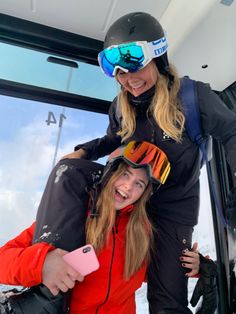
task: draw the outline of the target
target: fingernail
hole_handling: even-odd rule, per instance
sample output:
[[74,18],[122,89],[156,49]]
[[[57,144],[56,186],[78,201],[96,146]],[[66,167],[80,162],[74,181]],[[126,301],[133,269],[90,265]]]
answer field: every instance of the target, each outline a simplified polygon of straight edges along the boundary
[[182,261],[183,259],[183,257],[178,258]]

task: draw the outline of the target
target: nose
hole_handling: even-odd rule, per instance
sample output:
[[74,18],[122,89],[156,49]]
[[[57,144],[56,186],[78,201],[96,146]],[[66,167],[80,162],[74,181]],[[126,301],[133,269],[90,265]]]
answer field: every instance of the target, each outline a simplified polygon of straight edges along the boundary
[[132,190],[133,184],[134,183],[130,180],[126,182],[125,185],[125,189],[128,191]]
[[130,85],[130,83],[134,78],[133,73],[129,72],[125,73],[122,74],[122,75],[118,77],[118,81],[122,86],[126,87]]

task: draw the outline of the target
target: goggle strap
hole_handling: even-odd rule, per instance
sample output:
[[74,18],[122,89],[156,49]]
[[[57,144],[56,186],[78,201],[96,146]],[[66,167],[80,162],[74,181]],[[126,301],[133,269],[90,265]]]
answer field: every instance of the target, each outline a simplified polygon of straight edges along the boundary
[[149,47],[151,54],[152,58],[155,58],[160,56],[166,53],[168,46],[166,37],[165,36],[157,40],[150,42],[147,43]]

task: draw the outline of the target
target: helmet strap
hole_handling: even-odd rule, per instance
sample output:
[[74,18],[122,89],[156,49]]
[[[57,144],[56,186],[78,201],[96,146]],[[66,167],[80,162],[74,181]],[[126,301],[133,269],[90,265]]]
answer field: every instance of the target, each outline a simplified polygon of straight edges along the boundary
[[175,77],[170,73],[170,69],[168,59],[167,54],[164,55],[160,57],[152,59],[154,60],[159,72],[163,75],[167,77],[168,81],[168,89],[170,90],[173,84]]

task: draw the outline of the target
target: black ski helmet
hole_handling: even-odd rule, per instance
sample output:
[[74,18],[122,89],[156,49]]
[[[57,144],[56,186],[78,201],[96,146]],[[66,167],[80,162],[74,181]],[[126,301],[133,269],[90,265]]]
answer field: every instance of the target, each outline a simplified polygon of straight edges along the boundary
[[118,168],[121,162],[125,163],[129,166],[135,169],[139,168],[143,168],[147,171],[147,175],[149,180],[152,184],[153,192],[157,190],[162,184],[164,184],[169,174],[171,168],[170,163],[166,155],[160,148],[153,144],[145,141],[135,141],[133,140],[115,149],[110,155],[107,162],[106,166],[104,167],[102,176],[95,183],[89,190],[90,194],[90,217],[95,217],[99,215],[96,208],[97,199],[99,194],[104,187],[108,182],[112,175]]
[[[143,12],[132,12],[121,17],[112,24],[108,30],[104,42],[104,49],[112,45],[118,45],[125,42],[140,41],[147,41],[149,42],[160,39],[164,36],[164,32],[162,27],[160,23],[154,17],[147,13]],[[168,61],[167,52],[161,56],[154,59],[159,71],[163,74],[169,76],[169,65]]]

